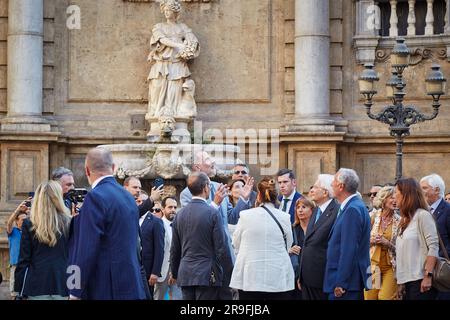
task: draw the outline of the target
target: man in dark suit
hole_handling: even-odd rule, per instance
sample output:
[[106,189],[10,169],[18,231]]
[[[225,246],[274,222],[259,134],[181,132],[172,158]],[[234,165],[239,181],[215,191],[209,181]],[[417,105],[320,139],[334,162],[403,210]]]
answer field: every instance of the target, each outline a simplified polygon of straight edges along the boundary
[[330,231],[335,221],[339,207],[339,205],[333,198],[334,194],[331,186],[334,176],[327,174],[320,174],[317,180],[310,191],[311,199],[315,202],[317,206],[312,215],[305,235],[305,239],[303,244],[299,244],[301,247],[301,256],[299,270],[302,295],[302,300],[327,300],[327,296],[323,291],[323,287],[325,271],[328,242]]
[[225,279],[223,275],[231,275],[233,264],[230,251],[227,242],[227,236],[224,230],[222,219],[217,209],[210,206],[207,201],[210,195],[210,181],[207,175],[201,172],[194,172],[188,178],[188,187],[193,199],[176,215],[172,225],[173,233],[170,257],[172,276],[181,288],[184,300],[210,300],[219,299],[220,288],[229,286],[229,279]]
[[351,169],[341,168],[335,175],[332,184],[333,191],[336,199],[341,204],[337,214],[337,217],[329,236],[324,282],[324,291],[328,296],[328,300],[362,300],[364,288],[369,289],[368,279],[370,274],[370,259],[369,255],[371,223],[367,208],[361,198],[358,196],[357,191],[359,184],[359,179],[355,171]]
[[161,271],[164,255],[164,245],[165,229],[162,220],[150,213],[147,213],[144,218],[141,227],[142,262],[145,270],[150,291],[152,297],[153,299],[154,286],[161,275]]
[[278,208],[284,212],[289,213],[291,218],[291,222],[293,225],[295,218],[295,204],[302,195],[296,191],[296,185],[297,185],[294,172],[289,169],[280,169],[277,174],[277,180],[279,188],[281,194],[278,199],[280,203]]
[[[430,207],[430,211],[433,215],[436,221],[438,231],[441,239],[444,244],[446,252],[450,257],[450,204],[444,200],[445,188],[445,182],[438,174],[431,174],[421,179],[420,184],[425,196],[427,202]],[[439,292],[437,300],[450,300],[450,293]],[[439,255],[444,258],[444,253],[440,245]]]
[[76,286],[70,290],[71,299],[116,300],[129,300],[146,299],[145,289],[140,270],[138,239],[139,230],[138,217],[138,209],[133,198],[122,186],[118,184],[113,176],[114,166],[111,152],[102,148],[94,148],[87,153],[85,164],[85,171],[92,189],[87,195],[79,215],[75,217],[73,232],[69,250],[69,265],[78,266],[80,281],[80,286]]

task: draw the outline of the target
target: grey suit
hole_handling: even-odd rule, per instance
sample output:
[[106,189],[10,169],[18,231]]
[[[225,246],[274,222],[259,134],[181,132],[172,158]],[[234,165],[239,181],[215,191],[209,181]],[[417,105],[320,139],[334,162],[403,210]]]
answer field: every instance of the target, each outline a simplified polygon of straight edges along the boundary
[[176,215],[172,225],[173,231],[170,259],[172,273],[178,284],[182,289],[184,299],[217,299],[219,296],[219,290],[221,286],[228,285],[225,275],[231,274],[233,266],[230,252],[227,246],[227,239],[219,212],[210,206],[205,201],[198,199],[194,199]]
[[319,218],[319,220],[315,223],[317,212],[316,208],[311,217],[306,233],[304,243],[298,245],[302,246],[299,270],[302,288],[302,300],[326,300],[327,298],[323,291],[323,285],[325,270],[329,234],[336,219],[337,213],[339,209],[339,205],[334,198]]

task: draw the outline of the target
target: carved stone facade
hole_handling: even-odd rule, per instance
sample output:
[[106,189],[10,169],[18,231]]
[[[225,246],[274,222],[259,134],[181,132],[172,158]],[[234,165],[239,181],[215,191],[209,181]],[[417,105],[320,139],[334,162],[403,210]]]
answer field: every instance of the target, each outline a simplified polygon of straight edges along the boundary
[[[395,173],[395,145],[386,126],[368,118],[358,91],[357,80],[364,62],[373,62],[380,77],[377,97],[373,108],[376,112],[391,101],[386,98],[384,84],[390,76],[390,54],[395,38],[377,36],[366,29],[361,17],[373,1],[325,0],[184,0],[181,19],[198,37],[202,52],[189,66],[195,86],[195,101],[197,105],[197,120],[201,121],[203,131],[218,129],[224,132],[228,129],[280,130],[279,143],[275,151],[269,142],[264,146],[274,155],[279,167],[290,167],[297,172],[300,192],[307,192],[318,173],[331,173],[340,167],[354,167],[361,177],[360,193],[367,193],[371,184],[393,181]],[[15,51],[13,35],[9,31],[24,13],[8,4],[8,0],[0,0],[0,194],[0,266],[5,276],[7,241],[3,223],[20,201],[58,166],[65,166],[74,170],[76,185],[87,186],[83,168],[86,151],[91,147],[106,144],[146,144],[148,128],[145,124],[148,103],[147,62],[152,26],[163,21],[158,1],[118,0],[15,0],[31,6],[42,6],[43,16],[36,18],[43,25],[40,32],[28,32],[40,24],[20,25],[20,34],[39,49],[34,57],[42,56],[42,84],[35,80],[33,89],[42,90],[42,109],[34,102],[26,107],[34,112],[28,122],[20,122],[15,115],[25,118],[31,114],[19,102],[7,99],[14,96],[11,88],[20,88],[20,82],[14,78],[14,59],[30,59]],[[418,178],[432,172],[440,173],[450,185],[450,173],[447,169],[450,164],[450,99],[444,96],[439,116],[435,120],[414,126],[404,146],[404,174]],[[442,35],[406,36],[406,43],[412,50],[412,65],[403,73],[407,86],[406,103],[415,105],[424,110],[431,110],[431,100],[425,94],[425,79],[432,63],[439,63],[446,77],[450,79],[450,31],[447,24]],[[68,5],[79,5],[82,22],[80,30],[66,28]],[[319,56],[305,54],[304,47],[310,44],[314,48],[325,48],[329,54]],[[255,137],[248,135],[244,140],[247,154],[252,147],[262,149]],[[251,172],[258,180],[261,176],[260,165],[250,162]],[[295,21],[311,21],[312,27],[300,24]],[[314,92],[305,89],[312,79]],[[173,170],[186,170],[183,163]],[[40,11],[31,7],[33,15]]]

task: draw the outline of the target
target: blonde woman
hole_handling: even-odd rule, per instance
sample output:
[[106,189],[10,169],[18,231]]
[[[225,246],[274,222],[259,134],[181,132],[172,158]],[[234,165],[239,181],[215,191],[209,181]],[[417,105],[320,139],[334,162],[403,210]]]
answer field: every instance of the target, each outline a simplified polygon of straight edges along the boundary
[[365,291],[365,300],[394,300],[397,294],[397,288],[395,276],[395,268],[396,264],[395,251],[395,244],[398,233],[400,220],[400,216],[395,213],[396,205],[394,194],[394,187],[390,186],[385,186],[379,190],[373,202],[373,206],[380,209],[375,209],[371,218],[372,225],[370,241],[370,252],[372,275],[372,290]]
[[19,259],[15,274],[15,289],[20,295],[29,299],[40,300],[54,300],[68,298],[68,289],[66,284],[67,276],[68,248],[67,243],[69,225],[71,218],[70,212],[64,204],[62,189],[59,183],[54,181],[48,181],[39,185],[35,192],[35,196],[31,208],[31,217],[23,222]]

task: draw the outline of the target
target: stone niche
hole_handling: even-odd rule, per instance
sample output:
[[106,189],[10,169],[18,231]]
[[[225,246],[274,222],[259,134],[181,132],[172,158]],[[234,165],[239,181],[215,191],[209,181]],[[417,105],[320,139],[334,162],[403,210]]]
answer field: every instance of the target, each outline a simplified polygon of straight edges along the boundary
[[[152,25],[165,20],[156,1],[106,0],[75,0],[70,3],[80,6],[82,21],[81,29],[69,31],[69,102],[101,103],[106,102],[135,102],[144,103],[148,97],[148,87],[146,81],[150,66],[147,62]],[[187,24],[199,38],[201,49],[200,56],[189,66],[196,85],[196,101],[201,103],[228,102],[270,102],[270,85],[272,0],[222,0],[220,1],[183,1],[180,21]]]

